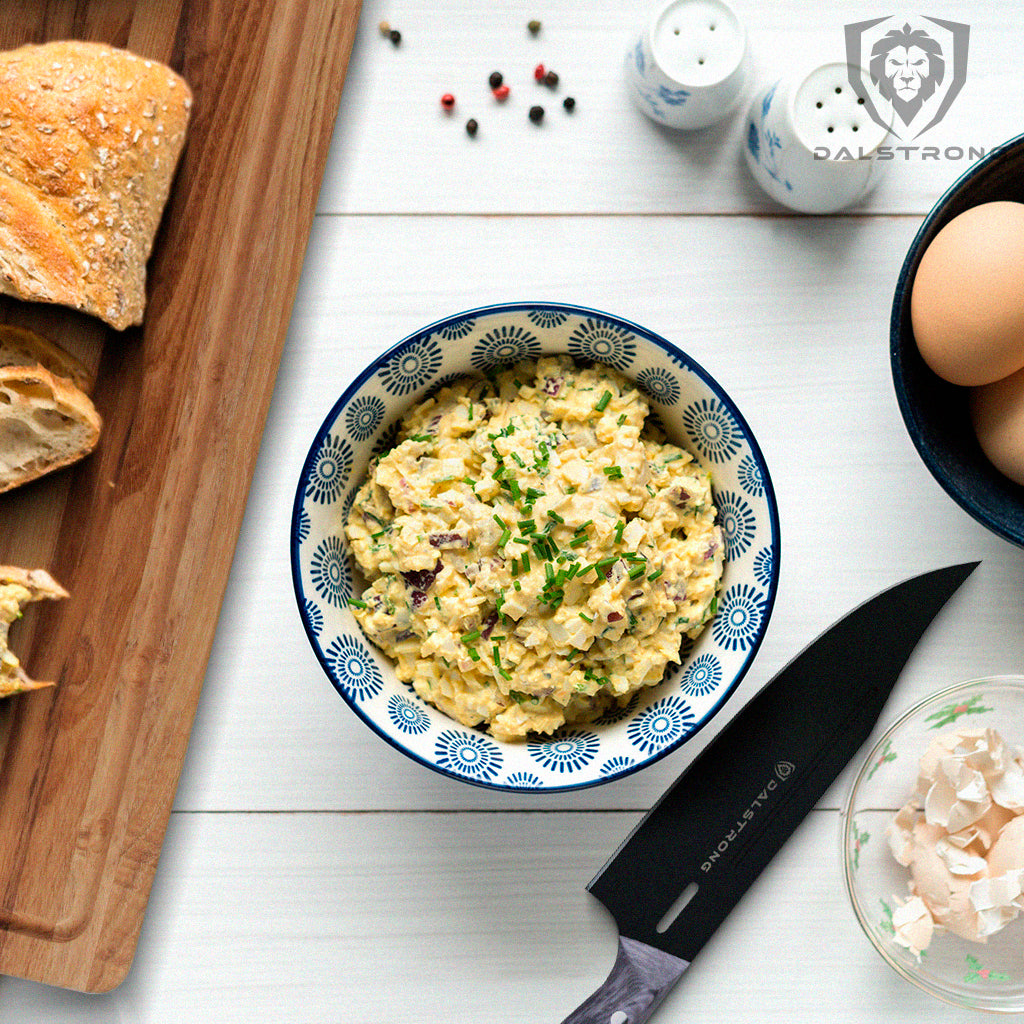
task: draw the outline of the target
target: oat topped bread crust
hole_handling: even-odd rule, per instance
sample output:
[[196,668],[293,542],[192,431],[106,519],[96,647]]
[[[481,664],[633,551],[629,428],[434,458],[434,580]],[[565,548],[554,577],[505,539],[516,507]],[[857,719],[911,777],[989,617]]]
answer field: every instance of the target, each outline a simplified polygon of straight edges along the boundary
[[64,41],[29,45],[0,54],[0,291],[23,299],[64,304],[99,317],[119,330],[141,322],[145,303],[145,269],[186,134],[192,98],[185,80],[161,63],[99,43]]

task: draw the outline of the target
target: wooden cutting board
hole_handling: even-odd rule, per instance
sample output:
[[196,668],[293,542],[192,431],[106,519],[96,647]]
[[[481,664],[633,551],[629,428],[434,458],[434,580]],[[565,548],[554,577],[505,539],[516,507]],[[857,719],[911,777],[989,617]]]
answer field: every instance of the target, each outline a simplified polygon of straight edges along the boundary
[[0,307],[2,320],[33,327],[64,345],[97,372],[93,399],[105,421],[99,448],[82,464],[0,497],[0,562],[47,568],[72,593],[69,601],[32,606],[12,631],[12,646],[34,678],[59,680],[57,687],[7,699],[0,707],[0,972],[83,991],[107,991],[124,979],[132,959],[196,709],[304,256],[360,7],[359,0],[41,0],[0,4],[0,50],[61,37],[100,40],[166,62],[187,78],[195,97],[189,136],[149,267],[148,304],[143,328],[118,333],[83,315],[53,307],[6,301]]

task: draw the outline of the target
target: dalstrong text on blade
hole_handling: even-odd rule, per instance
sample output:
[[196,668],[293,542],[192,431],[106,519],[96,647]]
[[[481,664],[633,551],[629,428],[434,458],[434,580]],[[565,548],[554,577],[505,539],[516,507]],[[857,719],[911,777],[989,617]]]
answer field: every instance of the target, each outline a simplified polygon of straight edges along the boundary
[[775,778],[770,778],[755,798],[743,812],[733,828],[720,840],[715,848],[701,864],[701,871],[705,874],[711,870],[714,864],[729,848],[749,822],[753,821],[757,813],[765,807],[771,794],[777,790],[780,784],[792,777],[796,769],[790,761],[777,762],[775,769]]

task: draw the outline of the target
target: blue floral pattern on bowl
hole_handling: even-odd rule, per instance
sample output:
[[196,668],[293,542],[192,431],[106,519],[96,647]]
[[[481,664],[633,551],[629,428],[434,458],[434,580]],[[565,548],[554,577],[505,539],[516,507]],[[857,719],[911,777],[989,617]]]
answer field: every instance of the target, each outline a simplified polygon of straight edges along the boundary
[[[744,419],[724,391],[691,356],[652,332],[611,314],[557,303],[517,303],[468,311],[423,329],[377,357],[356,377],[325,419],[312,443],[297,484],[291,527],[292,570],[298,609],[312,647],[326,675],[354,712],[385,740],[416,761],[451,778],[483,787],[519,792],[580,789],[620,779],[667,755],[712,719],[744,675],[764,635],[775,598],[779,568],[779,529],[773,488],[760,451]],[[411,687],[396,680],[390,660],[365,640],[346,604],[363,586],[355,583],[342,532],[343,517],[372,457],[393,447],[401,414],[446,381],[513,358],[561,352],[593,359],[599,346],[603,362],[619,365],[650,397],[652,415],[670,439],[686,447],[711,471],[726,530],[727,558],[717,614],[701,636],[680,646],[681,665],[667,672],[661,684],[633,695],[625,707],[612,707],[594,722],[520,744],[501,744],[479,730],[460,725],[420,699]],[[333,461],[348,468],[343,476],[323,468]]]

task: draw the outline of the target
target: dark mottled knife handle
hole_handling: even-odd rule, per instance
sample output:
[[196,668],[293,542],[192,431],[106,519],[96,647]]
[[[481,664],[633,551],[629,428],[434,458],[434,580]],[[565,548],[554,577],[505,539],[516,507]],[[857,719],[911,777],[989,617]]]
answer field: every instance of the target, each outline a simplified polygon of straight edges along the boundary
[[661,1002],[689,965],[686,961],[636,940],[620,936],[616,961],[605,983],[561,1023],[566,1024],[641,1024],[649,1019]]

